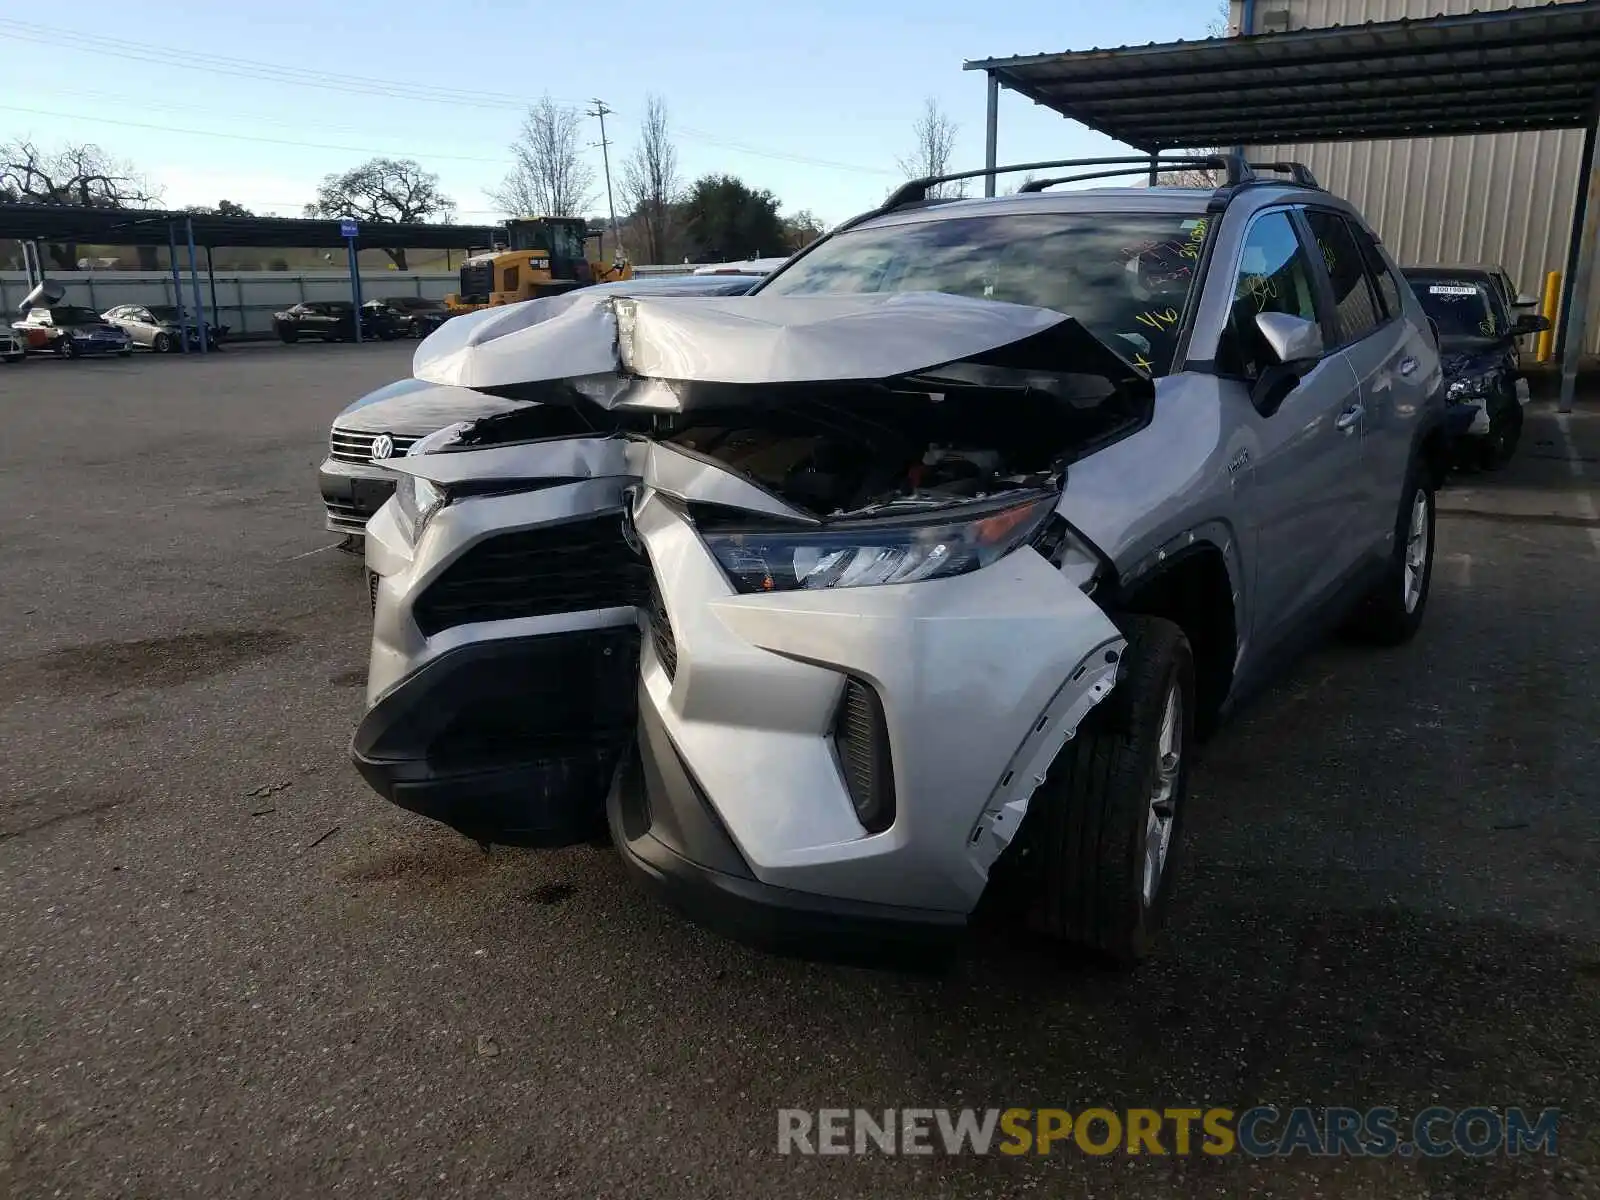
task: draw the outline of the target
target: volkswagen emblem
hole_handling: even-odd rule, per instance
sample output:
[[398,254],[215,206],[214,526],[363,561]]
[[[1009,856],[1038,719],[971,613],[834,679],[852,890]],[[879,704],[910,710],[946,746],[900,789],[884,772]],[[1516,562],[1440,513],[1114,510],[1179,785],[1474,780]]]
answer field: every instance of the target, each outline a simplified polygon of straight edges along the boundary
[[387,432],[374,437],[369,457],[374,461],[387,460],[393,456],[395,448],[393,438]]
[[644,555],[644,548],[634,521],[634,508],[638,491],[637,487],[630,486],[624,489],[622,495],[622,507],[620,515],[621,531],[625,544],[637,555]]

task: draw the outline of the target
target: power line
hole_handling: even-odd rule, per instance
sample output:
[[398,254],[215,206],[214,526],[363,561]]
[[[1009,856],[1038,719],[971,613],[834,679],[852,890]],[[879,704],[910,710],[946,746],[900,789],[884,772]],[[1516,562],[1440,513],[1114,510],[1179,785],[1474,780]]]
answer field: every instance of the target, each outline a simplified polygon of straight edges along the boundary
[[[489,107],[526,108],[526,98],[504,93],[438,87],[431,84],[422,89],[412,82],[353,75],[212,54],[205,54],[21,22],[7,23],[7,34],[23,40],[157,65],[238,77],[245,77],[390,98]],[[564,98],[561,102],[575,105],[583,102]]]
[[330,150],[359,154],[371,154],[388,157],[417,157],[479,163],[505,164],[506,156],[492,158],[439,152],[405,153],[391,149],[308,142],[298,138],[278,138],[239,133],[192,129],[83,114],[0,104],[0,110],[71,119],[192,136]]
[[[329,72],[217,55],[205,55],[142,43],[135,43],[22,22],[8,22],[5,32],[16,39],[173,68],[300,86],[407,102],[441,104],[447,106],[526,110],[530,103],[528,98],[502,93],[439,88],[431,85],[422,90],[412,83]],[[847,172],[885,176],[897,175],[895,170],[759,148],[680,124],[675,131],[685,138],[756,157]],[[553,97],[559,103],[576,108],[588,102]],[[143,99],[129,98],[128,103],[144,103]],[[607,115],[626,115],[610,108]]]

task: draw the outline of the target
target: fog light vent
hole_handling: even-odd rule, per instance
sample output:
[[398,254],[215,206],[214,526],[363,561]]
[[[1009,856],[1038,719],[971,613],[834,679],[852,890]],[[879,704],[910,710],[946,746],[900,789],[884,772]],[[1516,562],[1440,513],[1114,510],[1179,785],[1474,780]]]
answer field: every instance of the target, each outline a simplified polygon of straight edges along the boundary
[[852,677],[847,682],[834,721],[833,734],[838,760],[858,818],[869,833],[883,832],[893,824],[895,813],[895,793],[888,735],[881,698],[869,684]]

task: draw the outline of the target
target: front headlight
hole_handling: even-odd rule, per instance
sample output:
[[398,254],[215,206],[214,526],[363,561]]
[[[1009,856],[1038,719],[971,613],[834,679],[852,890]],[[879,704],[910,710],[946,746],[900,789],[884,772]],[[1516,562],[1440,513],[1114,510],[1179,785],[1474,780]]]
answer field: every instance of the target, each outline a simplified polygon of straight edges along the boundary
[[[408,473],[397,473],[399,477],[396,485],[395,500],[413,541],[420,535],[427,522],[446,502],[448,498],[444,490],[433,482]],[[458,422],[420,438],[406,451],[405,457],[413,457],[433,452],[456,441],[463,430],[469,427],[468,422]]]
[[725,529],[702,532],[702,537],[740,593],[852,587],[913,582],[961,575],[987,566],[1028,541],[1055,508],[1057,496],[1034,494],[1019,503],[1015,498],[928,513],[840,521],[823,527],[776,531]]

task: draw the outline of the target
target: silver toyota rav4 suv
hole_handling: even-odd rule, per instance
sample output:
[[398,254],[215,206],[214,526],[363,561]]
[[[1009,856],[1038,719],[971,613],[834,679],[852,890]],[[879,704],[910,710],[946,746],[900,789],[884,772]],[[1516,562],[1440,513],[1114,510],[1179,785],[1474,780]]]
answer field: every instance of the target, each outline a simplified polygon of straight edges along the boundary
[[1286,652],[1338,621],[1391,645],[1413,635],[1426,607],[1433,550],[1434,488],[1446,460],[1438,351],[1418,303],[1361,217],[1297,166],[1222,158],[1202,160],[1228,177],[1219,189],[1052,190],[1049,178],[997,199],[930,200],[922,180],[796,255],[750,296],[686,299],[577,292],[455,319],[418,347],[416,376],[518,400],[516,409],[439,431],[391,462],[400,486],[368,526],[367,561],[376,592],[367,711],[352,744],[356,766],[382,796],[484,842],[561,846],[609,833],[633,875],[672,903],[729,933],[787,946],[817,937],[860,946],[958,932],[988,891],[1049,934],[1130,961],[1144,953],[1167,898],[1195,743]]

